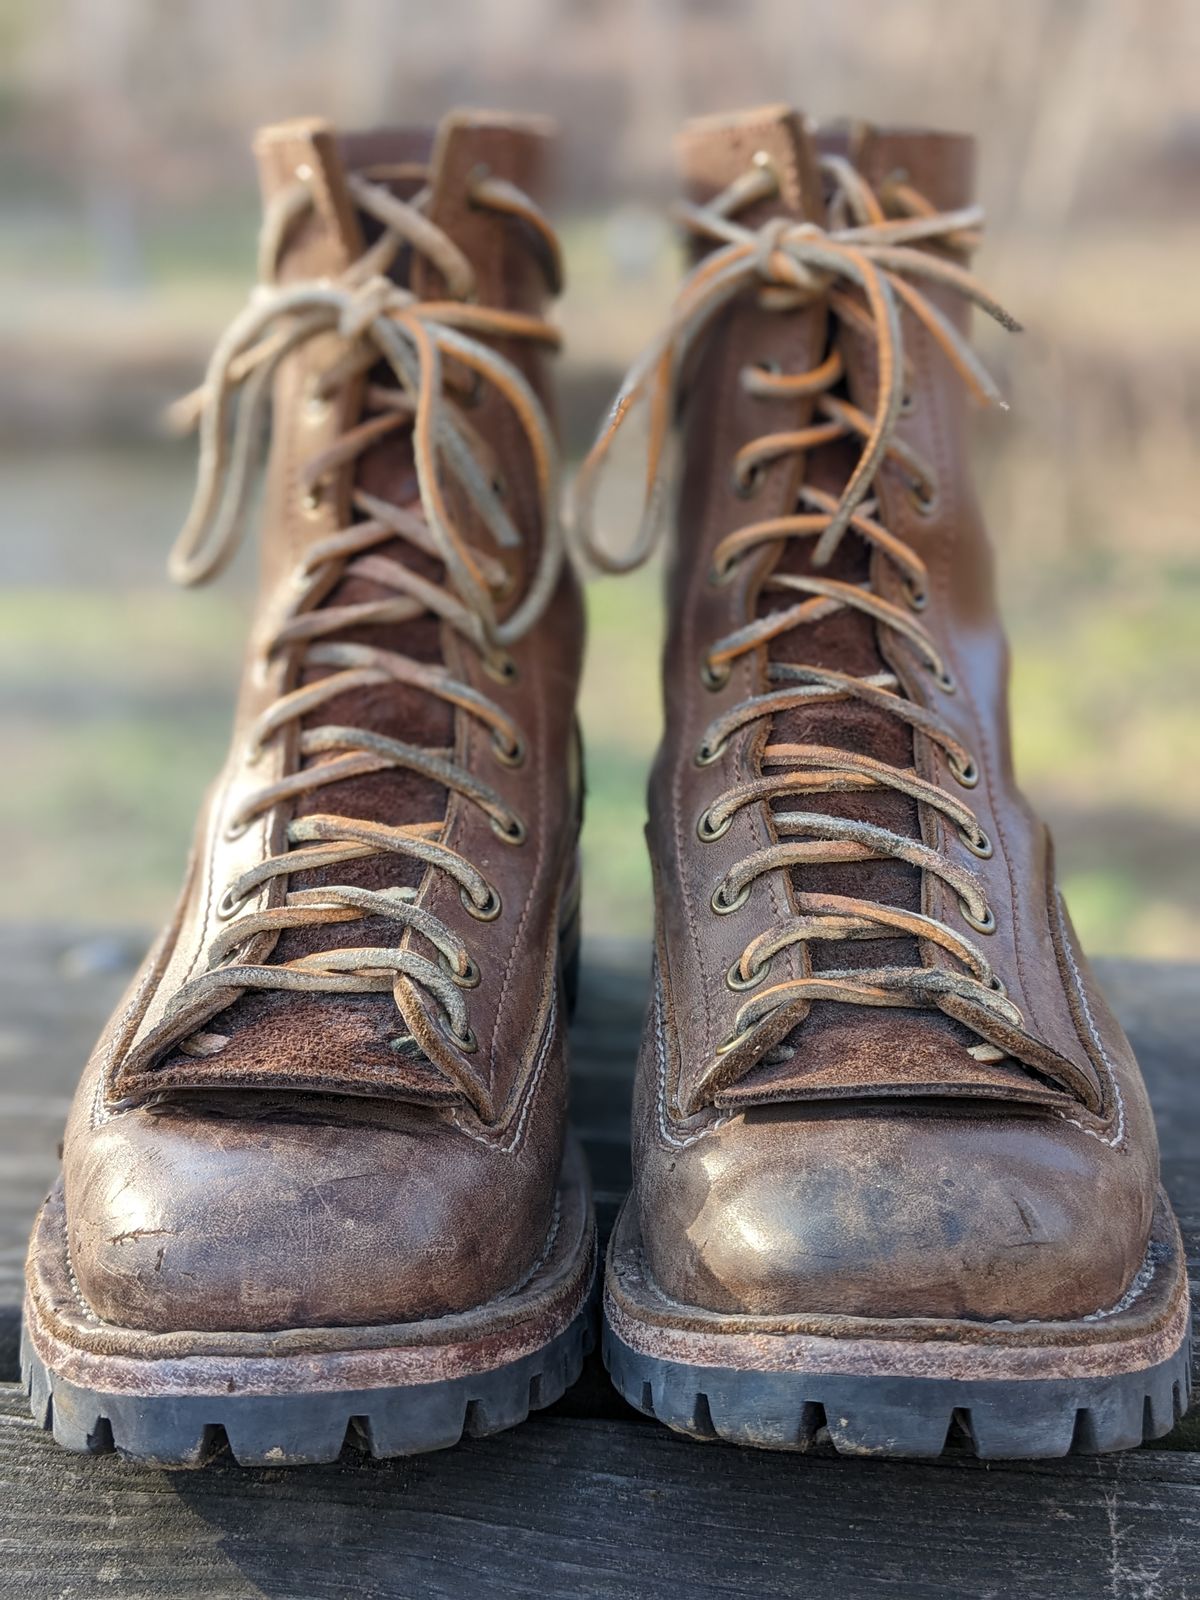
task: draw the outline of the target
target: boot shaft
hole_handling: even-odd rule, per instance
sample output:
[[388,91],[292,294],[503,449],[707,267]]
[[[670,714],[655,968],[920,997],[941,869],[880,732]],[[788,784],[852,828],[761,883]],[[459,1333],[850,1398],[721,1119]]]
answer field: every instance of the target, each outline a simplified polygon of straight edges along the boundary
[[[124,1058],[120,1084],[126,1095],[173,1087],[270,1087],[391,1094],[434,1105],[463,1096],[489,1121],[520,1077],[532,1012],[545,1019],[553,997],[559,911],[572,866],[580,791],[573,711],[583,636],[580,592],[562,557],[550,371],[558,337],[544,315],[561,282],[557,244],[541,210],[550,140],[544,126],[461,113],[431,134],[385,131],[339,138],[323,123],[292,123],[265,130],[257,144],[265,206],[259,290],[218,348],[202,395],[202,484],[174,564],[183,581],[201,581],[224,562],[248,507],[253,447],[268,392],[274,401],[261,538],[262,581],[229,759],[210,802],[171,954]],[[522,916],[532,948],[544,953],[525,990],[501,982]],[[188,1037],[221,1011],[220,1049],[197,1055]],[[296,997],[273,972],[281,967],[323,990]],[[306,1046],[319,1033],[325,1040],[319,1061]]]
[[[635,368],[615,419],[648,398],[653,453],[676,414],[682,461],[668,576],[666,732],[652,778],[649,839],[659,887],[660,955],[671,963],[681,1029],[675,1102],[681,1114],[846,1095],[996,1097],[1107,1116],[1115,1098],[1096,1036],[1085,1027],[1072,973],[1079,961],[1054,882],[1048,838],[1015,787],[1009,752],[1006,647],[995,609],[990,548],[972,489],[965,432],[971,394],[997,398],[965,339],[971,303],[1013,325],[968,270],[981,219],[971,205],[973,147],[967,138],[857,127],[817,137],[794,112],[773,108],[691,124],[681,142],[685,228],[695,261],[664,337]],[[585,517],[594,468],[608,448],[605,435],[582,479]],[[653,539],[654,490],[641,548]]]

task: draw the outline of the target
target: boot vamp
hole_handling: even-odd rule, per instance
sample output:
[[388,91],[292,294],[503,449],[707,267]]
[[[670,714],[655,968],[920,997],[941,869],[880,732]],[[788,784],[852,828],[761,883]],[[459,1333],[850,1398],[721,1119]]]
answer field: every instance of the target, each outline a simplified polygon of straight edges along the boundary
[[724,1122],[685,1146],[657,1144],[641,1151],[640,1212],[648,1269],[666,1296],[717,1312],[769,1315],[837,1314],[850,1316],[1051,1320],[1090,1316],[1118,1302],[1142,1265],[1154,1194],[1140,1161],[1058,1118],[981,1111],[875,1110],[859,1105],[849,1109],[758,1108]]
[[[269,1101],[242,1094],[212,1097],[201,1107],[138,1108],[109,1118],[67,1143],[65,1174],[71,1259],[81,1296],[96,1316],[121,1326],[155,1331],[252,1331],[407,1322],[468,1310],[515,1288],[538,1260],[553,1222],[561,1121],[543,1097],[515,1151],[488,1136],[467,1137],[448,1114],[398,1109],[388,1120],[367,1106],[300,1096]],[[505,1226],[496,1227],[496,1197],[503,1196]]]

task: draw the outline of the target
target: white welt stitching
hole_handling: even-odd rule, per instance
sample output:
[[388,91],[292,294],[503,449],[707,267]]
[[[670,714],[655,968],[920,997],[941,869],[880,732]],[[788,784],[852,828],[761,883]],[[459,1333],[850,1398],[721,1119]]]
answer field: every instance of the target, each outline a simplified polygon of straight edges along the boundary
[[1083,981],[1073,954],[1065,908],[1060,891],[1055,890],[1060,919],[1060,936],[1074,980],[1078,998],[1092,1040],[1108,1072],[1118,1107],[1118,1119],[1114,1136],[1108,1137],[1072,1118],[1060,1113],[1063,1120],[1104,1144],[1114,1148],[1123,1142],[1125,1129],[1125,1106],[1116,1070],[1104,1046],[1088,1003]]
[[542,1252],[521,1279],[496,1299],[505,1299],[519,1293],[526,1287],[542,1268],[549,1256],[556,1241],[561,1222],[561,1198],[556,1193],[552,1222]]
[[487,1134],[474,1131],[464,1125],[457,1110],[454,1115],[455,1126],[468,1137],[498,1150],[504,1154],[511,1154],[521,1142],[540,1080],[543,1075],[551,1044],[555,1037],[557,1012],[557,983],[552,994],[538,1060],[529,1082],[517,1123],[507,1144],[497,1145],[493,1137]]
[[656,959],[653,974],[654,1012],[654,1038],[657,1075],[657,1090],[656,1101],[660,1136],[664,1143],[674,1148],[685,1148],[695,1143],[726,1123],[730,1119],[725,1116],[689,1135],[681,1137],[672,1132],[669,1123],[666,1100],[667,1076],[667,1056],[663,1015],[663,1003],[661,979]]

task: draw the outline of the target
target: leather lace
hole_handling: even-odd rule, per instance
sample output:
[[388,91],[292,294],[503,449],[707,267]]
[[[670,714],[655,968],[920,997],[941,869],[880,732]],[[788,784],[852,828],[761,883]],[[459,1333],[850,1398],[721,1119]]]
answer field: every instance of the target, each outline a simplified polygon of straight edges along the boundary
[[[203,386],[177,408],[201,432],[198,481],[190,514],[171,555],[170,572],[182,584],[202,583],[223,569],[241,538],[256,477],[264,416],[280,361],[312,339],[336,337],[336,354],[308,395],[307,404],[322,409],[344,385],[363,379],[363,419],[304,467],[305,509],[316,510],[334,478],[380,439],[402,432],[410,435],[421,508],[397,506],[353,486],[351,524],[309,545],[263,650],[265,659],[296,651],[296,687],[278,696],[248,732],[246,758],[252,765],[267,743],[344,692],[391,684],[419,688],[485,724],[500,762],[518,765],[525,751],[521,730],[497,703],[441,666],[338,636],[353,628],[397,624],[431,613],[477,651],[491,675],[504,682],[516,672],[507,648],[537,622],[555,588],[563,559],[555,442],[541,404],[520,371],[483,342],[491,337],[557,347],[556,329],[537,317],[472,303],[475,272],[455,242],[427,216],[428,186],[407,202],[362,174],[346,179],[355,204],[381,226],[376,240],[339,279],[279,284],[278,263],[288,230],[313,207],[313,193],[301,178],[268,204],[260,244],[260,285],[215,347]],[[449,1039],[462,1051],[476,1048],[463,992],[478,982],[479,971],[459,934],[418,904],[419,889],[333,885],[286,891],[279,903],[252,910],[251,902],[278,879],[371,856],[406,857],[453,878],[469,913],[488,921],[501,911],[498,892],[466,857],[441,843],[442,820],[399,825],[329,813],[292,817],[284,850],[257,863],[226,886],[217,914],[228,923],[206,949],[207,968],[180,989],[173,1010],[229,988],[344,993],[393,990],[398,1008],[405,980],[429,992],[440,1005]],[[226,825],[232,836],[272,809],[350,778],[397,769],[417,773],[480,807],[501,839],[520,845],[525,826],[489,784],[442,752],[353,727],[328,725],[299,732],[296,769],[254,791]],[[469,426],[463,405],[478,384],[491,384],[511,409],[530,448],[540,509],[540,555],[524,592],[502,617],[510,580],[502,558],[476,549],[457,526],[442,486],[446,477],[462,492],[501,553],[523,543],[505,508],[487,446]],[[328,949],[277,964],[241,962],[238,952],[255,936],[380,916],[427,939],[437,959],[399,945]],[[555,289],[560,269],[554,235],[534,203],[511,184],[481,173],[472,180],[471,203],[523,221]],[[405,249],[428,260],[446,284],[446,298],[424,301],[385,275]],[[385,595],[362,603],[322,606],[321,601],[343,577],[368,579]],[[432,582],[379,548],[398,541],[443,564],[445,582]],[[396,382],[379,383],[371,376],[382,360]],[[324,674],[304,683],[308,667]]]
[[[906,308],[932,336],[970,392],[987,402],[1004,403],[968,343],[918,287],[926,284],[958,292],[1011,330],[1018,326],[963,266],[920,245],[964,252],[976,245],[983,212],[976,206],[940,213],[904,181],[891,181],[876,193],[847,160],[830,156],[821,165],[831,192],[827,227],[778,217],[753,230],[735,220],[738,210],[778,194],[778,180],[765,158],[704,207],[687,203],[678,210],[684,225],[710,249],[684,282],[665,330],[631,367],[607,423],[581,470],[575,489],[575,530],[590,561],[607,572],[626,572],[646,561],[661,539],[670,475],[668,446],[689,354],[730,301],[754,289],[765,308],[786,311],[824,300],[832,316],[872,339],[879,389],[870,415],[833,391],[845,375],[837,340],[817,367],[799,374],[747,365],[739,378],[749,392],[765,399],[814,398],[810,425],[756,437],[730,463],[736,488],[750,498],[766,463],[847,439],[858,444],[858,458],[839,496],[803,484],[793,514],[747,523],[718,542],[709,576],[714,585],[729,581],[745,558],[795,539],[812,541],[808,573],[770,572],[762,587],[778,604],[709,645],[699,668],[707,688],[723,688],[736,661],[804,625],[852,608],[907,642],[941,693],[954,693],[955,683],[920,613],[928,603],[926,564],[883,523],[871,488],[885,462],[897,465],[918,505],[929,511],[938,495],[934,471],[894,430],[908,400],[900,308]],[[727,789],[700,815],[697,830],[702,842],[720,838],[741,808],[790,799],[798,808],[770,813],[776,841],[737,862],[713,889],[712,911],[723,915],[744,906],[758,877],[805,865],[897,859],[941,879],[955,893],[967,925],[984,936],[997,925],[979,877],[922,842],[872,823],[803,809],[806,796],[894,790],[937,812],[976,856],[987,857],[993,849],[967,802],[908,769],[840,748],[779,742],[765,746],[760,775]],[[796,891],[792,893],[793,916],[749,942],[726,976],[734,991],[757,989],[780,951],[807,943],[911,937],[931,942],[953,959],[955,966],[885,966],[814,972],[764,988],[743,1002],[717,1057],[745,1044],[763,1023],[818,1000],[876,1006],[927,1006],[947,995],[970,1001],[1012,1025],[1022,1021],[978,943],[935,917],[846,895]],[[937,711],[908,699],[891,672],[861,677],[816,666],[767,661],[766,687],[713,718],[694,753],[698,766],[719,762],[733,734],[789,710],[821,703],[857,702],[896,718],[940,747],[958,787],[968,791],[979,778],[975,760]],[[594,533],[594,499],[613,441],[631,414],[645,403],[649,416],[645,505],[636,537],[624,553],[604,549]],[[904,605],[823,573],[849,530],[892,563],[901,575]],[[1003,1053],[982,1045],[986,1059]]]

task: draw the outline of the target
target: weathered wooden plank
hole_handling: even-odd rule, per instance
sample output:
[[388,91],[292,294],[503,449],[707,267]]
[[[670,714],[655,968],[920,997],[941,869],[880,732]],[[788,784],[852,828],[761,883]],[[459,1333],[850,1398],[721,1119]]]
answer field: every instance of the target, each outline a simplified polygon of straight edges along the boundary
[[1200,1586],[1200,1458],[1149,1450],[1124,1458],[1039,1466],[921,1465],[773,1456],[680,1440],[652,1424],[541,1418],[499,1438],[408,1461],[277,1471],[213,1467],[196,1474],[135,1469],[112,1458],[78,1460],[59,1451],[27,1421],[18,1396],[0,1393],[1,1592],[28,1597],[118,1595],[124,1600],[259,1596],[295,1597],[530,1596],[643,1600],[649,1595],[823,1597],[835,1588],[840,1600],[1019,1595],[1026,1600],[1188,1600]]

